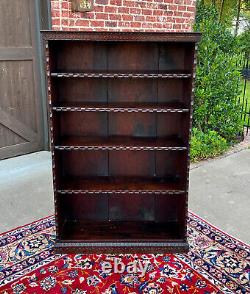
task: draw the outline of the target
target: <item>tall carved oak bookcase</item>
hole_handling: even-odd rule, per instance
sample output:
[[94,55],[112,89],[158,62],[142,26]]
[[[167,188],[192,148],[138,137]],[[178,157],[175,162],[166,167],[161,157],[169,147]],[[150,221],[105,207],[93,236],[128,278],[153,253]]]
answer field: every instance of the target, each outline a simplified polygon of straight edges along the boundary
[[146,253],[186,252],[188,248],[186,227],[187,221],[189,158],[189,144],[192,110],[193,85],[195,70],[196,45],[200,37],[198,33],[136,33],[106,32],[68,32],[46,31],[42,33],[46,51],[46,60],[50,121],[56,222],[56,241],[55,248],[56,252],[115,253]]

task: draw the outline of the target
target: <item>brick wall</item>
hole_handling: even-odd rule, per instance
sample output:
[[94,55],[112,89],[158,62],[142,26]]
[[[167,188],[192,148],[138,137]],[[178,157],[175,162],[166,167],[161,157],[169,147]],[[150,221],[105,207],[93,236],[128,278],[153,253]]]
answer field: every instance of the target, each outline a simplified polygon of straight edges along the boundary
[[52,28],[55,30],[75,30],[122,31],[175,31],[179,32],[184,31],[191,31],[195,15],[195,4],[196,0],[94,0],[94,10],[90,12],[73,13],[71,10],[71,0],[51,0],[52,18]]

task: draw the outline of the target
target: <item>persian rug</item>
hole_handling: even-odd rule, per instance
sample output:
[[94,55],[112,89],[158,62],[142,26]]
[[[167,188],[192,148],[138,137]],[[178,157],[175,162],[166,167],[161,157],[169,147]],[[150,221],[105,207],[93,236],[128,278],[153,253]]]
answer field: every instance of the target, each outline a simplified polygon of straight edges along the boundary
[[[170,293],[250,293],[249,277],[250,273],[250,247],[238,240],[226,234],[192,213],[189,213],[188,228],[189,241],[191,248],[188,254],[169,254],[145,255],[141,254],[125,255],[86,255],[82,254],[72,255],[65,255],[53,254],[53,245],[55,236],[54,217],[51,216],[0,235],[0,293],[62,293],[68,293],[81,294],[86,293],[121,294],[128,293],[132,294],[143,293],[157,294]],[[103,272],[102,267],[103,262],[114,262],[115,257],[127,265],[132,261],[148,262],[147,273],[143,276],[126,272],[119,274]]]

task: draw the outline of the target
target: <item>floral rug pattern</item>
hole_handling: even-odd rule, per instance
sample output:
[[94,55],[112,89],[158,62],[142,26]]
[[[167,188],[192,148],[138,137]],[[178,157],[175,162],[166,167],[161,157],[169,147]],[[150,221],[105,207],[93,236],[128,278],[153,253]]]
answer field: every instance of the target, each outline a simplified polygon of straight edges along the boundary
[[[82,254],[72,255],[61,255],[52,253],[55,235],[54,216],[43,219],[0,235],[0,293],[8,294],[31,293],[57,293],[66,294],[70,293],[77,294],[91,293],[110,294],[135,294],[139,293],[146,294],[183,293],[250,293],[250,246],[243,243],[224,233],[192,213],[189,213],[188,226],[188,231],[190,250],[188,254],[163,254],[103,255],[86,255]],[[135,260],[148,265],[145,275],[133,274],[126,271],[122,274],[103,272],[102,263],[109,261],[112,265],[115,258],[121,261],[126,265]]]

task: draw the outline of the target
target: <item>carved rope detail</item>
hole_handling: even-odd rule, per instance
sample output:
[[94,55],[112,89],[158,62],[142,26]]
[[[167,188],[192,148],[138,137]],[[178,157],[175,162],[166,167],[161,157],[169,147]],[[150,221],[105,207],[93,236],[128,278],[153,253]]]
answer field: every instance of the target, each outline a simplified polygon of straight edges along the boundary
[[134,242],[62,242],[64,243],[59,242],[61,243],[56,243],[61,247],[90,247],[88,246],[95,247],[109,247],[107,246],[114,247],[167,247],[169,246],[182,248],[183,247],[187,247],[187,243],[175,242],[140,242],[136,243]]
[[58,190],[56,191],[60,194],[143,194],[141,195],[150,194],[157,194],[166,195],[164,194],[173,195],[177,195],[185,193],[185,191],[183,190],[86,190],[80,189],[82,190]]
[[130,113],[137,112],[148,113],[146,112],[154,113],[152,112],[163,113],[178,113],[189,112],[189,110],[187,109],[182,109],[174,108],[176,109],[166,108],[129,108],[105,107],[57,107],[53,107],[54,112],[55,111],[72,112],[83,112],[81,111],[90,112],[97,112],[95,111],[102,112],[126,112]]
[[137,73],[110,73],[51,73],[52,78],[53,77],[58,77],[73,78],[71,77],[78,78],[82,78],[86,77],[93,78],[189,78],[193,76],[190,74],[181,74],[167,73],[163,74],[159,73],[155,74]]
[[110,151],[114,150],[133,151],[155,151],[153,150],[160,151],[165,151],[169,150],[176,151],[187,150],[187,147],[172,147],[160,146],[162,147],[156,146],[152,147],[148,146],[55,146],[55,149],[58,150],[68,151],[73,150],[90,150],[94,151],[101,150],[106,150]]

